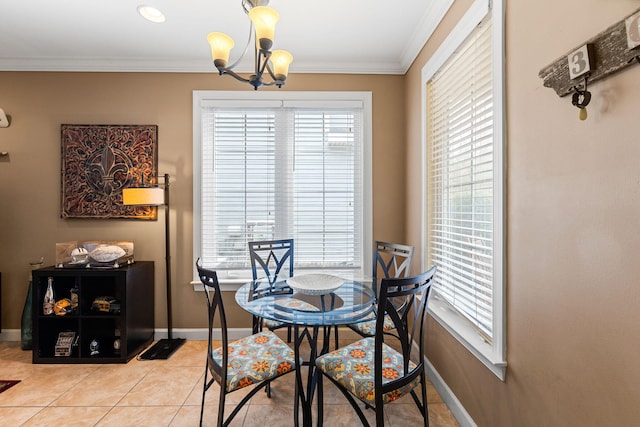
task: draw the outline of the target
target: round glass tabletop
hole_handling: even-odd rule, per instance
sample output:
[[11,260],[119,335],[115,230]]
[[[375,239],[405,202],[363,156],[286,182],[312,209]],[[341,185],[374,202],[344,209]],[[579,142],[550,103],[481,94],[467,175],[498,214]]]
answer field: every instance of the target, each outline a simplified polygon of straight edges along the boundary
[[253,315],[263,318],[294,325],[317,326],[343,325],[363,321],[367,315],[373,311],[374,296],[371,285],[356,281],[345,279],[343,284],[332,292],[320,295],[313,295],[296,291],[289,286],[285,280],[276,282],[272,286],[265,280],[252,281],[242,286],[236,293],[235,299],[238,305]]

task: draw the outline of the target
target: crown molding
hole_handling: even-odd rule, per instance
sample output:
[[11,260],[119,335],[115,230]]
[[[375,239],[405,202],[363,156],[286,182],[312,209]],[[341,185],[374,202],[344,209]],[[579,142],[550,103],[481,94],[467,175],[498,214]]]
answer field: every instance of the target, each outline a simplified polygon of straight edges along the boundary
[[[8,58],[0,59],[0,71],[47,72],[132,72],[207,73],[218,73],[210,60],[142,60],[126,58],[70,58]],[[399,63],[361,62],[342,62],[335,67],[322,62],[300,63],[291,67],[290,74],[302,73],[325,74],[404,74],[403,66]],[[243,67],[241,63],[235,71],[242,73],[251,73],[251,67]]]
[[402,53],[400,67],[402,71],[401,74],[405,74],[433,33],[448,11],[455,0],[435,0],[430,2],[428,9],[425,12],[410,41],[406,46]]

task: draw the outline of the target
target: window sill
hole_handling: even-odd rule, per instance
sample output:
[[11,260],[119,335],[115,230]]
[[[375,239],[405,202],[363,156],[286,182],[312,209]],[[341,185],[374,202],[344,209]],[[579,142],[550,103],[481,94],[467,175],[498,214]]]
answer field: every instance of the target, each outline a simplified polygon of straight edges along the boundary
[[[371,277],[363,277],[360,273],[346,270],[328,269],[300,269],[300,275],[309,274],[332,274],[348,280],[354,280],[366,283],[371,283]],[[251,277],[245,277],[229,276],[222,278],[219,274],[218,279],[221,291],[236,291],[243,285],[251,281]],[[204,291],[204,287],[200,281],[196,279],[190,282],[194,291]]]
[[429,314],[443,327],[451,334],[469,351],[497,376],[501,381],[505,381],[507,364],[503,356],[496,351],[491,344],[487,343],[468,321],[454,311],[449,308],[447,304],[435,298],[431,298],[429,302]]
[[[235,292],[244,284],[251,280],[249,279],[235,279],[237,280],[229,279],[221,280],[220,279],[219,283],[221,291],[231,291]],[[200,280],[196,281],[195,280],[191,282],[194,291],[204,291],[204,286]]]

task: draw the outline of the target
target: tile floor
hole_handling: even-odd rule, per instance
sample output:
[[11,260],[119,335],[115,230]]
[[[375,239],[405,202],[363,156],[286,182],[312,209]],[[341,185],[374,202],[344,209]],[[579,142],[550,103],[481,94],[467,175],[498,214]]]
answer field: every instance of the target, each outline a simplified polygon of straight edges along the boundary
[[[184,346],[167,360],[144,361],[135,359],[126,364],[95,365],[91,364],[74,365],[66,364],[47,365],[31,363],[31,351],[22,351],[18,342],[0,342],[0,380],[20,379],[20,383],[0,394],[0,426],[49,426],[53,425],[76,426],[198,426],[206,341],[187,341]],[[266,425],[276,427],[293,425],[293,394],[294,374],[289,374],[273,383],[271,400],[259,391],[234,419],[233,426],[253,427]],[[359,420],[344,398],[329,382],[325,380],[325,426],[360,426]],[[421,417],[411,399],[407,396],[385,407],[386,425],[402,427],[422,425]],[[431,427],[459,426],[433,386],[429,384],[428,395]],[[216,422],[218,389],[215,384],[207,393],[204,426],[214,426]],[[231,409],[245,391],[241,390],[227,396],[227,404]],[[375,424],[373,411],[368,411],[369,419]]]

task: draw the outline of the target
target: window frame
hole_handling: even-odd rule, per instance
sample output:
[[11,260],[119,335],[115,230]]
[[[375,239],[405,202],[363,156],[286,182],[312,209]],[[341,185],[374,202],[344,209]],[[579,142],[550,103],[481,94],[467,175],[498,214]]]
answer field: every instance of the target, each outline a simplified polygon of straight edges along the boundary
[[505,55],[504,33],[505,12],[503,0],[476,0],[423,68],[421,76],[422,145],[422,186],[422,269],[427,269],[428,243],[428,198],[426,191],[429,174],[429,165],[427,161],[427,84],[431,78],[457,50],[482,20],[490,14],[492,18],[492,56],[494,119],[494,177],[493,184],[494,196],[493,285],[493,343],[488,343],[477,329],[468,320],[451,308],[449,304],[436,298],[431,298],[429,312],[433,318],[450,333],[469,351],[499,378],[504,382],[506,375],[506,318],[505,233],[504,229],[505,209],[505,126],[505,85],[504,81]]
[[[372,246],[372,184],[373,180],[372,171],[372,92],[318,92],[300,91],[293,92],[279,91],[269,92],[194,90],[193,96],[193,251],[195,260],[200,256],[202,242],[201,238],[202,216],[201,187],[202,173],[201,157],[202,153],[202,107],[213,105],[217,102],[229,105],[234,102],[240,104],[250,102],[279,103],[283,104],[291,102],[301,105],[307,103],[315,105],[326,105],[328,109],[334,104],[339,103],[343,105],[350,102],[357,102],[361,104],[363,109],[361,159],[362,205],[361,268],[354,278],[359,279],[365,278],[371,270],[371,252],[368,248]],[[227,278],[220,281],[221,289],[229,291],[236,290],[248,280],[243,278],[237,279]],[[194,265],[192,284],[195,290],[203,290]]]

